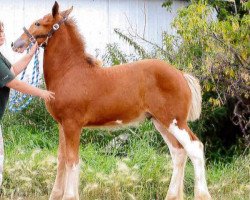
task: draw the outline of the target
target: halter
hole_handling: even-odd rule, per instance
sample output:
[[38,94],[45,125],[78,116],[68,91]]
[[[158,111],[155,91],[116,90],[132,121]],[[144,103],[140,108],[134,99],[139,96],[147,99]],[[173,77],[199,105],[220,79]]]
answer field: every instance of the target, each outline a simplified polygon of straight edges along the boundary
[[44,48],[47,46],[49,38],[51,38],[56,31],[60,28],[61,24],[65,22],[67,19],[67,17],[63,17],[59,22],[58,20],[58,23],[53,24],[53,25],[49,32],[46,34],[37,35],[33,36],[26,28],[27,27],[23,27],[23,29],[25,33],[29,38],[29,40],[31,43],[35,43],[38,38],[47,38],[39,45]]
[[[24,109],[30,104],[33,97],[29,95],[22,95],[18,92],[16,90],[10,99],[9,108],[9,110],[13,112],[17,112],[22,110]],[[62,18],[59,22],[54,24],[51,29],[47,34],[33,36],[24,26],[23,29],[25,33],[29,38],[30,43],[29,46],[29,50],[34,43],[35,43],[38,38],[46,38],[44,42],[41,43],[40,47],[46,48],[49,38],[51,38],[54,33],[55,32],[60,28],[61,24],[67,20],[67,17]],[[30,84],[36,87],[38,87],[39,77],[39,62],[38,58],[39,50],[38,48],[35,53],[34,65],[32,75],[32,80]],[[23,80],[26,72],[26,69],[22,72],[21,80]]]

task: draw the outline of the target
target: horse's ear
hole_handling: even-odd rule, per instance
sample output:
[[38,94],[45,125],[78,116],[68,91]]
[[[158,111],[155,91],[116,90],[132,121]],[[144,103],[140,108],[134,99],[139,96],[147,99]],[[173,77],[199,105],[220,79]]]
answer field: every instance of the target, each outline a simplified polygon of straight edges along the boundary
[[52,16],[55,17],[59,12],[59,5],[56,0],[55,2],[52,9]]
[[69,9],[61,12],[61,14],[62,16],[67,18],[72,11],[73,10],[73,6]]

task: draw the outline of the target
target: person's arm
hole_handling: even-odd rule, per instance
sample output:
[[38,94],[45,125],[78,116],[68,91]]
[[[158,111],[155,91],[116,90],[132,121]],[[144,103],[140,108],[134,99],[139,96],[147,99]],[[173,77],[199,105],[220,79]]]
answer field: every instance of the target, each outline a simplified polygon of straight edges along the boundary
[[22,93],[28,94],[30,95],[37,96],[42,98],[46,101],[49,101],[56,98],[54,96],[55,94],[56,93],[45,90],[40,89],[32,86],[24,82],[20,81],[16,79],[13,79],[13,80],[7,83],[6,86],[10,88],[14,89]]
[[36,42],[31,48],[28,54],[24,55],[21,59],[14,64],[12,65],[11,69],[10,69],[12,73],[16,76],[22,72],[27,66],[31,60],[38,46]]

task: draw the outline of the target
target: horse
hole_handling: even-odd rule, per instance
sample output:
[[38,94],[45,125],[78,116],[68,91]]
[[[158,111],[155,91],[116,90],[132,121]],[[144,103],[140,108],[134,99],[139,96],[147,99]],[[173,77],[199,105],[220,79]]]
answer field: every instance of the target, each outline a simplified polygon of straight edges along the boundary
[[45,83],[48,90],[55,92],[55,99],[46,103],[46,108],[58,124],[59,128],[59,138],[57,174],[49,200],[79,200],[79,195],[78,191],[80,166],[79,161],[79,145],[82,128],[101,128],[117,127],[141,121],[147,118],[151,119],[155,127],[162,136],[169,149],[172,159],[173,171],[166,199],[183,199],[183,188],[184,170],[187,158],[189,157],[194,167],[195,181],[194,195],[196,200],[206,200],[211,199],[206,182],[205,171],[204,148],[202,143],[188,126],[187,122],[197,120],[201,113],[201,106],[202,102],[200,82],[193,76],[180,71],[166,62],[155,59],[147,59],[111,67],[101,67],[97,60],[89,55],[85,50],[85,43],[73,18],[69,17],[73,7],[59,13],[59,4],[55,2],[50,13],[32,23],[28,29],[24,28],[24,33],[11,45],[14,51],[26,49],[32,41],[37,41],[38,45],[44,46],[44,62],[43,66]]

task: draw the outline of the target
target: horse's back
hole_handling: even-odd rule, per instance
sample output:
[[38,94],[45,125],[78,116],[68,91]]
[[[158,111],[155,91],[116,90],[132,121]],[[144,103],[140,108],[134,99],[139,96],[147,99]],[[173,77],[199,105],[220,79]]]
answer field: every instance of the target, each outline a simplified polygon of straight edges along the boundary
[[[152,89],[154,90],[158,88],[163,91],[168,92],[173,92],[174,90],[175,94],[176,94],[180,92],[185,92],[182,90],[188,89],[188,85],[184,77],[182,72],[164,61],[156,59],[147,59],[143,60],[130,63],[114,66],[113,69],[121,72],[121,76],[124,76],[125,73],[129,74],[129,78],[134,79],[140,84],[143,84],[146,88],[148,90]],[[140,78],[140,80],[137,79]]]
[[149,60],[142,60],[131,64],[138,68],[138,69],[143,71],[145,92],[144,97],[145,106],[150,113],[153,114],[160,111],[170,116],[187,116],[189,110],[191,99],[191,95],[190,90],[188,84],[181,71],[175,68],[169,64],[165,62],[160,60],[151,59]]

